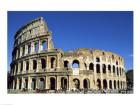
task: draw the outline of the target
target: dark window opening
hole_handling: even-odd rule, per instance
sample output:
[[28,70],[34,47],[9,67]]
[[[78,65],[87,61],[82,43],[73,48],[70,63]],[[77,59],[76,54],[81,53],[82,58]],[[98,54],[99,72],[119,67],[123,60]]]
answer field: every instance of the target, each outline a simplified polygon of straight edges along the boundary
[[106,65],[104,64],[102,65],[103,71],[103,73],[106,73]]
[[37,69],[37,61],[35,60],[33,60],[33,70]]
[[90,63],[89,66],[89,70],[94,70],[94,68],[93,63]]
[[96,64],[96,72],[99,73],[100,73],[100,64]]
[[100,62],[100,58],[97,57],[96,60],[96,62]]
[[41,59],[42,69],[46,68],[46,60],[45,59]]

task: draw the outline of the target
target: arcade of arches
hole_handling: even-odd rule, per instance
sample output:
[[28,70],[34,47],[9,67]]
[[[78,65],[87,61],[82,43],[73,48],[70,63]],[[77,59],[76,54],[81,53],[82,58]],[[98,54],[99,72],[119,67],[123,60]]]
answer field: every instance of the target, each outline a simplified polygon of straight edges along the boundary
[[40,18],[33,20],[23,27],[16,33],[15,38],[12,55],[11,70],[8,79],[8,89],[18,90],[22,90],[23,88],[31,90],[42,89],[48,89],[52,90],[59,89],[65,89],[69,90],[74,89],[97,89],[95,90],[104,89],[122,89],[126,88],[126,80],[124,60],[122,57],[114,53],[96,49],[89,49],[83,48],[72,51],[64,52],[60,49],[54,48],[52,38],[52,33],[48,31],[48,28],[44,20],[41,16]]

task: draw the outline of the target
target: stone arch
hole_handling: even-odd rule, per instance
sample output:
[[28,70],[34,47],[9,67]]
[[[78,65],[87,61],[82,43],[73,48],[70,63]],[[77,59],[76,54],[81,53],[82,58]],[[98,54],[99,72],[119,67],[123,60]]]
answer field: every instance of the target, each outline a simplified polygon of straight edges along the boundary
[[75,90],[76,89],[80,89],[80,80],[76,78],[74,79],[73,80]]
[[93,63],[90,63],[89,66],[89,70],[94,70],[94,66]]
[[23,70],[23,61],[21,61],[20,64],[20,72],[24,71]]
[[22,49],[22,56],[24,56],[25,52],[25,46],[23,46]]
[[34,46],[35,49],[33,50],[36,52],[38,52],[39,48],[39,42],[37,40],[34,44],[35,48]]
[[37,68],[37,61],[35,60],[33,60],[33,70],[36,70]]
[[39,88],[42,90],[46,89],[45,88],[45,79],[44,78],[40,78]]
[[115,73],[115,66],[113,64],[113,73]]
[[116,61],[116,65],[118,65],[118,61]]
[[27,90],[28,88],[28,78],[26,78],[25,81],[25,86],[24,86]]
[[69,67],[69,63],[66,59],[64,62],[64,68],[68,68]]
[[22,80],[23,79],[19,78],[19,90],[22,89]]
[[120,89],[120,87],[119,80],[117,81],[118,89]]
[[98,57],[96,57],[96,62],[100,62],[100,58]]
[[88,80],[87,78],[83,80],[83,88],[85,89],[89,89],[90,87],[90,83],[89,78]]
[[56,81],[54,77],[51,77],[50,80],[50,88],[51,90],[55,90],[56,88]]
[[55,57],[52,57],[51,60],[51,68],[55,68],[55,61],[56,61]]
[[104,64],[102,65],[103,73],[106,73],[106,65]]
[[68,87],[67,88],[68,84],[67,78],[63,77],[61,79],[61,88],[66,90]]
[[109,80],[109,88],[112,89],[112,80]]
[[78,60],[74,60],[72,64],[72,68],[79,68],[80,66],[80,65]]
[[108,68],[110,74],[111,72],[111,65],[108,65]]
[[97,87],[100,91],[101,87],[101,80],[99,79],[97,79]]
[[47,50],[47,42],[48,41],[44,40],[42,42],[42,50]]
[[116,80],[114,80],[114,89],[116,89]]
[[107,80],[105,78],[103,81],[103,88],[106,89],[107,89]]
[[29,61],[26,61],[26,71],[30,70],[29,69]]
[[45,69],[46,67],[46,59],[42,58],[41,59],[41,65],[42,69]]
[[32,53],[31,52],[31,44],[32,43],[28,44],[28,54]]
[[32,81],[31,86],[34,91],[36,88],[36,79],[34,78],[32,78]]

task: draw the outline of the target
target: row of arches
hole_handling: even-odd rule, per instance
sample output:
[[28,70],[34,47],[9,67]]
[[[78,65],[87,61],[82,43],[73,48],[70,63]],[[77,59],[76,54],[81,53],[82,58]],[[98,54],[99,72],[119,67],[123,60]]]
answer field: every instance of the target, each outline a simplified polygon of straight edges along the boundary
[[[24,67],[25,71],[26,71],[30,70],[28,69],[35,70],[36,72],[38,64],[40,64],[38,61],[34,59],[34,60],[31,61],[33,62],[30,62],[28,60],[23,63],[23,61],[22,61],[19,63],[12,66],[12,73],[15,74],[13,73],[17,74],[19,70],[21,72],[22,72]],[[41,69],[45,70],[47,66],[47,62],[45,58],[41,58],[40,61],[41,61],[41,65],[40,65]],[[56,58],[55,57],[51,57],[50,60],[50,68],[55,68],[56,66]],[[31,63],[32,63],[32,67],[31,68]]]
[[[102,79],[97,79],[95,85],[96,85],[98,90],[103,89],[123,89],[127,86],[126,85],[125,81],[117,80],[105,80],[107,79],[100,80]],[[81,89],[80,86],[81,86],[81,82],[84,82],[82,83],[83,85],[83,89],[90,89],[92,88],[91,83],[92,81],[87,78],[83,79],[82,81],[77,78],[74,78],[72,81],[73,85],[73,89]],[[36,78],[32,78],[31,83],[31,89],[35,90],[36,88],[41,89],[42,89],[42,90],[46,88],[46,79],[44,78],[39,78],[39,80]],[[65,77],[61,77],[61,81],[60,86],[61,89],[65,89],[65,90],[69,89],[69,79]],[[23,86],[22,86],[22,82],[23,82],[22,79],[19,79],[19,80],[18,84],[17,83],[17,82],[16,80],[15,85],[14,89],[17,89],[17,86],[18,85],[19,85],[19,89],[23,89],[21,88],[24,87],[24,88],[28,89],[28,86],[29,82],[27,77],[24,81],[24,84],[23,85],[25,86]],[[57,89],[57,83],[58,85],[56,78],[54,77],[50,77],[49,80],[50,81],[49,85],[50,83],[49,88],[50,90],[54,90]]]
[[[85,67],[86,68],[82,70],[87,70],[87,67],[90,67],[89,68],[89,70],[93,70],[94,72],[94,66],[96,66],[96,73],[102,73],[100,72],[105,73],[107,72],[107,68],[109,73],[114,72],[112,73],[119,75],[117,76],[121,75],[119,76],[123,75],[124,72],[122,68],[121,67],[119,68],[120,67],[115,67],[115,65],[111,66],[110,64],[108,65],[102,64],[102,66],[101,68],[101,64],[97,64],[95,65],[92,63],[89,64],[89,66],[86,66],[88,65],[85,63],[84,62]],[[17,63],[15,66],[11,66],[13,67],[13,73],[15,72],[17,73],[20,68],[20,72],[22,72],[24,67],[22,66],[25,66],[25,70],[28,71],[30,67],[30,65],[29,61],[26,61],[25,65],[23,65],[23,60],[22,62],[21,60],[20,65],[19,67]],[[56,60],[53,56],[50,60],[50,68],[55,68],[56,66]],[[47,65],[46,60],[45,58],[41,58],[41,68],[44,69],[45,69]],[[72,68],[80,68],[80,65],[78,60],[74,60],[72,64]],[[32,63],[33,65],[31,69],[34,70],[38,69],[37,68],[38,63],[37,60],[33,60]],[[66,69],[70,68],[70,65],[68,61],[64,61],[64,68],[68,68]]]
[[38,50],[42,51],[47,50],[47,45],[48,47],[47,43],[48,45],[46,38],[45,40],[39,41],[39,40],[28,44],[18,48],[18,49],[15,50],[12,56],[13,56],[13,60],[14,60],[21,57],[21,56],[25,56],[25,54],[31,54],[31,49],[33,53],[34,51],[36,53],[40,51]]
[[[123,75],[124,71],[121,67],[115,67],[115,65],[111,66],[110,64],[106,65],[107,64],[102,64],[102,68],[101,69],[101,64],[97,64],[95,65],[96,67],[96,72],[99,73],[102,71],[104,73],[108,72],[107,71],[107,68],[109,73],[113,72],[115,74],[116,73],[118,75]],[[90,69],[88,70],[93,70],[94,72],[94,65],[95,64],[91,63],[87,66],[86,62],[85,64],[84,62],[85,70]],[[72,63],[72,68],[80,68],[80,64],[78,60],[74,60]],[[70,68],[70,65],[68,61],[66,61],[68,60],[64,61],[64,68]],[[90,68],[87,68],[88,67]]]
[[[124,81],[114,80],[109,80],[109,81],[108,83],[106,79],[103,79],[102,81],[99,79],[97,79],[97,85],[98,89],[101,89],[101,85],[103,82],[103,89],[108,89],[106,88],[113,89],[123,89],[125,86],[125,82]],[[101,82],[102,82],[102,83],[101,84]]]

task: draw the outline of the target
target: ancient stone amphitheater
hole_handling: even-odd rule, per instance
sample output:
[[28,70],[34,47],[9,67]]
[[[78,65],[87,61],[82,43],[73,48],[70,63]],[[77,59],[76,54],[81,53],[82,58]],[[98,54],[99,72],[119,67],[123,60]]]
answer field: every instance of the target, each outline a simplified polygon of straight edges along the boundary
[[14,38],[15,39],[14,44],[12,55],[12,60],[10,73],[8,79],[8,89],[15,90],[19,91],[24,89],[33,91],[37,89],[44,90],[57,90],[61,89],[70,90],[87,89],[100,90],[104,89],[111,90],[126,89],[126,77],[125,72],[124,61],[122,57],[114,53],[96,49],[89,49],[83,48],[72,51],[64,52],[60,49],[54,48],[52,40],[52,33],[48,29],[46,23],[42,17],[34,20],[28,23],[18,30]]

